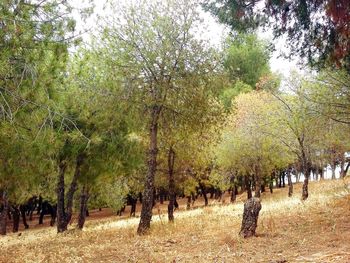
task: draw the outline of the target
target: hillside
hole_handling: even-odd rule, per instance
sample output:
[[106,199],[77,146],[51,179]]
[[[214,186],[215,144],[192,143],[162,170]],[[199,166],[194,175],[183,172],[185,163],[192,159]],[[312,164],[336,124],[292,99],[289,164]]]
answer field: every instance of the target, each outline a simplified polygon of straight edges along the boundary
[[[300,184],[295,185],[296,197],[287,198],[287,189],[276,189],[273,194],[264,193],[262,197],[262,208],[258,224],[257,237],[244,240],[238,236],[242,213],[242,200],[233,205],[218,205],[175,213],[176,222],[173,226],[167,223],[166,215],[162,212],[154,216],[152,231],[148,236],[140,237],[135,234],[138,218],[117,220],[116,217],[108,217],[98,220],[89,220],[83,233],[72,229],[67,234],[55,235],[55,228],[44,228],[27,231],[20,234],[11,234],[0,239],[1,252],[0,262],[350,262],[350,198],[349,179],[333,181],[313,182],[310,186],[311,197],[304,203],[299,200]],[[245,198],[241,195],[239,201]]]

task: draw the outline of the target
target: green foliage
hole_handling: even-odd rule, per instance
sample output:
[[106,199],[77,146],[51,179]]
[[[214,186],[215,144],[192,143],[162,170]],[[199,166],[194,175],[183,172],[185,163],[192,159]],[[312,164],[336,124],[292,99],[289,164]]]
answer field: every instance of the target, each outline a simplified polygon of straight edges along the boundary
[[250,32],[255,30],[260,26],[271,29],[275,38],[286,36],[291,56],[296,55],[309,64],[318,68],[322,68],[328,65],[345,68],[349,73],[350,67],[350,52],[349,37],[350,29],[348,26],[350,19],[350,6],[348,0],[339,0],[315,1],[311,0],[297,1],[261,1],[251,0],[247,1],[231,0],[207,0],[204,5],[206,9],[219,18],[221,22],[230,26],[233,31],[238,32]]
[[259,79],[270,72],[269,62],[270,54],[266,43],[258,39],[256,35],[252,34],[241,34],[234,37],[233,40],[228,40],[228,45],[224,62],[224,66],[228,73],[230,78],[234,81],[241,81],[249,85],[254,88]]

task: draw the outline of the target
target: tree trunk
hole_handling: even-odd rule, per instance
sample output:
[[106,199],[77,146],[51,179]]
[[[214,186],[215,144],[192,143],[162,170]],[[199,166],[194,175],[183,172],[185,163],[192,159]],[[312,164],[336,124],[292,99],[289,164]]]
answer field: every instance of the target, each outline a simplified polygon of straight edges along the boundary
[[275,177],[275,172],[273,172],[270,177],[269,185],[269,189],[271,194],[273,193],[273,181]]
[[236,200],[237,191],[237,187],[238,186],[234,185],[231,192],[231,200],[230,198],[231,203],[234,203]]
[[342,178],[344,178],[347,174],[348,170],[350,166],[350,161],[349,161],[344,170],[343,175],[342,173]]
[[208,205],[208,201],[207,194],[205,186],[201,181],[199,184],[199,188],[200,187],[203,197],[204,197],[205,205],[206,206]]
[[291,176],[291,172],[289,168],[287,172],[288,186],[288,195],[290,198],[293,194],[293,186]]
[[300,173],[297,169],[296,174],[296,183],[299,183],[300,181]]
[[18,232],[19,228],[20,216],[20,211],[18,207],[18,206],[15,205],[11,207],[11,209],[13,216],[13,233],[14,233]]
[[331,163],[331,168],[332,174],[331,179],[334,179],[332,180],[336,179],[335,171],[336,169],[336,164],[333,160]]
[[191,195],[190,195],[188,196],[187,197],[187,202],[186,209],[189,210],[191,205]]
[[154,181],[157,165],[157,158],[158,150],[157,146],[158,126],[158,120],[161,109],[161,107],[155,105],[152,109],[151,114],[151,118],[150,131],[149,135],[150,137],[150,141],[148,157],[148,171],[145,180],[144,192],[142,201],[142,205],[141,216],[137,232],[140,235],[146,234],[146,233],[150,228],[150,224],[152,216],[154,186]]
[[265,188],[265,183],[264,181],[261,185],[261,193],[265,192],[266,191]]
[[252,193],[251,184],[249,178],[245,177],[245,181],[247,193],[247,199],[253,198],[252,197]]
[[19,208],[21,216],[22,216],[23,223],[25,227],[25,229],[28,229],[29,227],[28,223],[27,225],[26,216],[26,207],[23,205],[22,204]]
[[171,146],[168,153],[168,164],[169,184],[169,195],[168,214],[168,218],[169,222],[174,222],[174,217],[173,212],[174,212],[175,192],[175,188],[174,169],[175,157],[175,153],[172,147],[173,146]]
[[345,176],[345,160],[344,153],[341,159],[340,166],[340,173],[339,177],[342,178],[346,177]]
[[306,200],[308,197],[308,185],[310,173],[310,170],[308,166],[306,166],[304,170],[304,181],[302,189],[302,200]]
[[59,173],[57,185],[57,231],[58,233],[63,232],[67,230],[66,216],[65,209],[65,183],[64,181],[65,173],[67,166],[65,160],[60,160],[59,165]]
[[81,191],[80,200],[80,208],[78,220],[78,227],[79,229],[83,229],[84,224],[86,219],[87,213],[87,204],[89,196],[88,189],[85,185],[84,185]]
[[7,219],[8,215],[8,211],[9,207],[8,206],[8,202],[7,198],[6,191],[2,190],[4,191],[0,191],[1,195],[0,200],[0,235],[6,235]]
[[241,229],[239,234],[245,238],[253,236],[255,236],[255,232],[257,227],[258,218],[262,205],[261,207],[260,199],[255,197],[247,200],[244,205],[244,210]]
[[324,167],[320,168],[320,180],[324,180],[324,168],[322,168]]
[[79,154],[76,159],[76,165],[74,174],[72,180],[71,184],[66,197],[67,201],[66,207],[65,212],[66,210],[66,219],[65,219],[67,226],[71,220],[73,209],[73,205],[74,195],[78,187],[78,178],[80,177],[81,173],[81,167],[83,163],[85,157],[84,154]]
[[255,174],[255,197],[260,198],[261,184],[261,180],[260,169],[259,164],[256,165]]

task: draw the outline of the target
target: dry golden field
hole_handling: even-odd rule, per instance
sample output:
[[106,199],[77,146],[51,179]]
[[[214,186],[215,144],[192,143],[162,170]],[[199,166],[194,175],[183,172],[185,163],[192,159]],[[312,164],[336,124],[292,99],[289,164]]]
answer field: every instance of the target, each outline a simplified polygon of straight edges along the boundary
[[84,231],[70,229],[68,233],[57,235],[54,228],[44,227],[31,229],[17,234],[10,234],[5,237],[0,237],[0,262],[161,262],[289,262],[350,262],[350,179],[342,180],[315,182],[310,182],[310,198],[305,202],[300,201],[301,184],[296,184],[294,188],[295,196],[289,199],[287,195],[287,188],[275,190],[273,194],[263,192],[262,199],[262,208],[258,222],[257,237],[243,239],[238,235],[243,211],[243,202],[245,195],[240,196],[236,204],[213,204],[208,207],[185,211],[182,204],[180,211],[175,212],[175,224],[168,224],[164,205],[156,208],[150,235],[140,237],[136,235],[136,229],[139,218],[123,219],[101,212],[100,217],[97,211],[88,221]]

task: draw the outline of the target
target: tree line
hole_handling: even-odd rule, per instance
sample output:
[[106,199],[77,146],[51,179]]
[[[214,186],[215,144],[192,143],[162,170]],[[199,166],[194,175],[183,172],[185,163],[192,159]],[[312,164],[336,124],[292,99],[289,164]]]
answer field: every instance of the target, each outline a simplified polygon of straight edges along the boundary
[[[40,196],[52,205],[57,221],[57,232],[66,232],[74,211],[79,211],[78,228],[83,228],[87,208],[110,207],[116,212],[123,208],[128,196],[136,200],[141,192],[142,206],[138,235],[149,231],[156,193],[164,192],[168,199],[168,221],[173,222],[177,196],[187,197],[190,204],[199,192],[205,198],[208,191],[218,194],[230,190],[233,202],[237,193],[247,191],[249,199],[254,188],[257,198],[267,186],[271,189],[287,177],[292,196],[292,174],[304,176],[302,199],[306,200],[309,194],[308,181],[311,175],[322,177],[326,167],[330,164],[335,178],[336,165],[341,167],[341,177],[346,175],[349,165],[345,154],[348,150],[348,109],[349,76],[346,66],[338,68],[328,66],[317,73],[301,75],[293,74],[286,80],[271,71],[269,64],[271,51],[269,43],[258,38],[254,32],[232,31],[219,50],[200,38],[203,26],[197,1],[172,0],[151,2],[141,1],[130,4],[110,4],[113,15],[103,18],[89,41],[83,41],[79,35],[73,14],[74,8],[64,1],[21,1],[9,0],[0,5],[0,39],[0,159],[0,233],[5,234],[9,213],[18,217],[20,209],[33,196]],[[92,8],[79,10],[82,19],[90,16]],[[341,61],[347,56],[343,55],[337,59]]]

